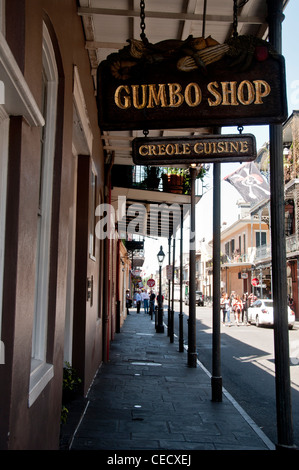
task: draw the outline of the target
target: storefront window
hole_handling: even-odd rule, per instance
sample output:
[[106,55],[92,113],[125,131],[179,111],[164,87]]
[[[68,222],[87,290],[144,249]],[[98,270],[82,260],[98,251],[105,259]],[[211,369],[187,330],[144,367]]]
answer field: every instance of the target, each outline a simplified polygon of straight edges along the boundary
[[47,328],[48,318],[48,291],[50,263],[51,221],[53,189],[53,172],[55,145],[57,102],[58,76],[54,52],[49,33],[44,24],[43,33],[43,72],[42,76],[43,84],[43,114],[45,121],[45,125],[41,132],[40,182],[39,201],[39,205],[37,217],[37,253],[34,320],[33,328],[31,374],[30,379],[29,406],[33,403],[41,391],[53,376],[53,366],[46,363]]

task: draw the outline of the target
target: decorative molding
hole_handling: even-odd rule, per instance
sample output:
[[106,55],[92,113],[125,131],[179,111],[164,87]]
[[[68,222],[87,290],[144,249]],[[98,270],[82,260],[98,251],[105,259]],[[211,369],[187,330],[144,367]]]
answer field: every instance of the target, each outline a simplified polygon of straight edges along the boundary
[[8,115],[23,116],[30,126],[44,126],[45,122],[41,112],[17,63],[2,33],[0,31],[0,75],[5,88],[5,109]]
[[74,98],[74,135],[75,145],[78,153],[85,155],[92,155],[92,150],[93,136],[91,128],[86,105],[79,75],[78,67],[74,65],[74,88],[73,92]]
[[30,390],[28,398],[28,405],[30,408],[35,401],[46,386],[49,382],[54,376],[54,367],[52,364],[42,363],[30,376],[30,384],[29,388]]

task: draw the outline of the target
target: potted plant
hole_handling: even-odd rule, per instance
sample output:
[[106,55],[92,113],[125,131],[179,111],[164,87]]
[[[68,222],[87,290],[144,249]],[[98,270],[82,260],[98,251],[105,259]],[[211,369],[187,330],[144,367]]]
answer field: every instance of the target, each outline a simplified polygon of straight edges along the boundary
[[174,193],[180,193],[180,195],[183,191],[183,188],[184,176],[182,172],[183,170],[179,168],[167,168],[167,173],[163,173],[162,175],[163,187],[163,191]]
[[179,168],[174,168],[170,170],[169,178],[169,182],[171,190],[170,192],[175,193],[182,193],[183,191],[184,177],[184,170],[183,170]]
[[[189,168],[169,168],[166,174],[162,174],[163,186],[163,190],[167,192],[182,194],[190,194],[191,184],[191,180]],[[202,165],[197,173],[196,179],[203,179],[206,172],[206,170]]]

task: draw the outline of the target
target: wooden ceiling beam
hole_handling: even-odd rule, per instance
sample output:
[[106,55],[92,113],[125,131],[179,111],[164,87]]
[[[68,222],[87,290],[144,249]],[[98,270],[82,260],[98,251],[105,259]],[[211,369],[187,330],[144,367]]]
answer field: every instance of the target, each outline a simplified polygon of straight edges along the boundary
[[[140,11],[131,10],[113,9],[100,8],[78,7],[78,15],[81,16],[103,15],[114,16],[120,16],[129,18],[132,17],[140,17]],[[169,19],[181,21],[203,21],[203,14],[185,13],[162,12],[146,11],[146,18],[165,19]],[[238,21],[243,23],[252,24],[262,24],[266,22],[266,18],[255,16],[239,16]],[[217,22],[232,23],[232,16],[222,15],[215,15],[207,14],[206,17],[206,22]]]

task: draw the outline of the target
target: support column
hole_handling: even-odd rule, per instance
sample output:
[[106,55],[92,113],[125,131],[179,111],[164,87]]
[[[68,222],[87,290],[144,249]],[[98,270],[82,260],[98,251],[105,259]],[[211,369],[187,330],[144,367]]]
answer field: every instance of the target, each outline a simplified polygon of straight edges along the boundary
[[173,235],[173,255],[172,274],[172,304],[170,312],[171,316],[170,317],[170,334],[169,332],[170,339],[170,343],[173,343],[174,339],[174,280],[175,260],[175,235]]
[[220,233],[221,219],[221,174],[221,163],[214,163],[213,167],[213,337],[212,341],[213,345],[212,362],[212,375],[211,379],[212,395],[212,401],[217,402],[222,402],[222,388],[221,365],[221,357],[220,344],[221,340],[220,325],[220,292],[221,288],[220,281],[220,247],[221,237]]
[[[272,256],[272,286],[274,309],[274,336],[276,392],[277,432],[277,449],[294,449],[290,380],[287,301],[286,247],[285,234],[284,193],[283,148],[282,125],[270,125],[270,158],[271,216]],[[282,29],[281,25],[283,18],[283,0],[267,0],[268,8],[269,40],[278,53],[281,53],[282,45]]]
[[195,223],[195,190],[196,168],[191,167],[189,171],[191,176],[191,215],[190,220],[191,224],[190,229],[190,237],[189,244],[190,242],[189,254],[190,258],[189,263],[189,308],[188,331],[188,367],[197,367],[196,338],[196,296],[195,292],[196,288],[195,275],[196,256]]
[[[168,282],[168,320],[167,331],[168,337],[170,334],[170,328],[171,308],[170,301],[171,303],[171,280],[169,277]],[[171,263],[171,235],[168,239],[168,264],[170,267]]]
[[184,220],[183,213],[183,205],[181,208],[181,215],[180,236],[180,303],[179,324],[179,352],[184,352],[184,347],[183,326],[183,218]]

